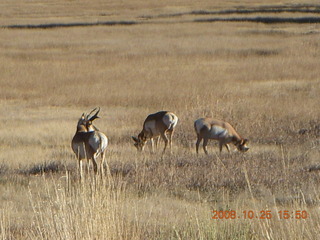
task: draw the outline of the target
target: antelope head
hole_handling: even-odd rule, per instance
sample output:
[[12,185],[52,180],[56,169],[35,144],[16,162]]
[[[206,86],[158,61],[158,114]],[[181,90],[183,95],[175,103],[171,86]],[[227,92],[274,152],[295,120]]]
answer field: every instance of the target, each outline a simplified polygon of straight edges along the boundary
[[[87,131],[98,131],[98,130],[92,123],[95,119],[99,118],[98,113],[100,112],[100,108],[99,107],[94,109],[86,116],[87,121],[86,119],[86,125]],[[96,111],[96,113],[92,116],[90,118],[90,115],[94,112]]]
[[[95,108],[88,114],[83,113],[78,121],[77,127],[77,131],[80,132],[85,132],[98,130],[92,123],[95,119],[99,118],[98,113],[100,112],[100,108]],[[94,112],[96,113],[92,116],[89,116]]]
[[142,131],[138,136],[139,137],[136,137],[132,136],[132,138],[134,141],[135,142],[134,145],[137,149],[137,150],[141,152],[141,150],[142,152],[144,148],[147,140],[147,138]]
[[249,148],[246,144],[248,141],[248,139],[241,139],[241,140],[234,143],[237,148],[240,152],[246,152],[250,149]]
[[77,125],[77,132],[87,132],[86,122],[86,118],[84,112],[81,117],[79,119]]

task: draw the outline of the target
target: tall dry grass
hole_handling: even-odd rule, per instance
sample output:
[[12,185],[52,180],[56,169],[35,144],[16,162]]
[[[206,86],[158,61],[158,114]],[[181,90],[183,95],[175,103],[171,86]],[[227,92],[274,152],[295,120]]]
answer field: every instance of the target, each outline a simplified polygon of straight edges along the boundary
[[[0,119],[2,126],[0,133],[0,235],[2,239],[316,239],[319,234],[319,106],[319,24],[268,24],[241,22],[224,22],[198,23],[193,20],[210,16],[194,15],[191,11],[269,8],[262,2],[220,2],[200,1],[196,5],[191,1],[155,2],[132,1],[128,3],[114,2],[89,1],[75,2],[54,1],[50,3],[7,1],[0,4],[8,10],[0,16],[1,25],[134,20],[140,23],[135,25],[129,25],[21,29],[1,28],[0,53]],[[101,118],[95,123],[110,139],[107,157],[110,174],[101,180],[90,175],[84,185],[79,185],[75,158],[70,148],[70,142],[75,131],[77,119],[85,111],[89,111],[96,106],[101,106]],[[246,154],[232,153],[218,155],[218,146],[212,141],[209,145],[209,156],[195,154],[193,120],[203,116],[210,116],[229,121],[243,137],[249,138],[251,150]],[[159,110],[175,111],[179,118],[172,155],[138,154],[132,145],[130,137],[140,131],[146,115]],[[279,219],[278,211],[293,211],[307,210],[307,219]],[[258,213],[262,210],[272,210],[272,219],[243,219],[243,210]],[[240,219],[211,219],[213,210],[236,211]],[[280,4],[274,1],[269,5],[302,9],[309,4],[309,8],[318,9],[313,1],[296,4]],[[318,15],[316,13],[296,13],[284,12],[276,15],[286,17]],[[275,12],[262,15],[275,16]],[[262,16],[257,12],[252,16]]]

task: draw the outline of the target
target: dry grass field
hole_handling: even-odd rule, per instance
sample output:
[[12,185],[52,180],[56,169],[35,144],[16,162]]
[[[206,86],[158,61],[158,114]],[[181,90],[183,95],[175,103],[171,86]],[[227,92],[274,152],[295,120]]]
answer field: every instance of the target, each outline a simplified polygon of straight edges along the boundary
[[[320,6],[317,1],[246,1],[168,1],[62,0],[42,1],[3,0],[0,4],[0,120],[1,124],[0,137],[0,239],[263,239],[318,239],[320,231],[320,66]],[[81,185],[78,180],[77,162],[70,146],[78,118],[97,106],[101,107],[100,119],[96,120],[96,126],[108,136],[110,142],[107,151],[108,174],[101,179],[89,174]],[[142,155],[134,148],[131,136],[139,133],[146,115],[161,110],[171,110],[179,117],[172,154],[150,153],[148,147]],[[235,151],[219,154],[217,142],[211,141],[208,147],[209,155],[195,153],[196,136],[193,127],[194,119],[209,116],[230,122],[242,136],[249,139],[250,151],[244,154]],[[214,211],[225,211],[225,217],[214,219]],[[230,213],[236,213],[235,219],[226,219]],[[272,215],[264,215],[269,210]]]

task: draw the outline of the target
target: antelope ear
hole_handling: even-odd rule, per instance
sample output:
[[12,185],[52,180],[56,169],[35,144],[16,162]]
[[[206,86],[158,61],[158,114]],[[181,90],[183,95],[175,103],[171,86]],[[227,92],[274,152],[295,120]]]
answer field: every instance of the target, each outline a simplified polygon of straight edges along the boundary
[[138,139],[136,137],[132,136],[132,139],[136,142],[138,142]]

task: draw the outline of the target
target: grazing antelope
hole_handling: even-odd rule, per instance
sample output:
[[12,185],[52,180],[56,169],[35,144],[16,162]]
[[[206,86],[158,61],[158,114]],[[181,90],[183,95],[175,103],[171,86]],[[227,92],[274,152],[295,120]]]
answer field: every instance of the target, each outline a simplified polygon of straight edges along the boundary
[[222,121],[217,120],[210,118],[200,118],[194,122],[194,125],[197,136],[196,148],[196,152],[198,153],[199,145],[203,138],[203,148],[205,153],[208,154],[207,149],[207,144],[209,139],[219,140],[220,154],[224,145],[230,153],[230,148],[228,144],[232,143],[236,146],[239,151],[244,152],[248,151],[250,149],[246,145],[248,140],[241,137],[229,123]]
[[[166,111],[161,111],[150,115],[145,119],[142,130],[137,137],[131,136],[135,143],[134,144],[138,151],[142,151],[148,139],[151,141],[152,152],[154,152],[153,139],[154,138],[161,136],[165,143],[164,147],[163,152],[164,153],[167,147],[168,143],[170,144],[170,151],[172,147],[172,137],[173,133],[178,121],[178,117],[174,113]],[[168,137],[167,135],[168,132]]]
[[[98,115],[100,108],[96,111],[97,107],[87,115],[83,113],[80,119],[78,120],[77,129],[71,144],[73,151],[77,157],[79,161],[79,165],[80,177],[82,180],[82,159],[88,159],[88,165],[91,158],[93,165],[95,174],[97,172],[97,158],[101,153],[101,157],[100,168],[101,174],[103,174],[103,167],[105,155],[106,148],[108,144],[108,140],[105,134],[99,131],[92,123],[95,119],[99,118]],[[90,116],[95,110],[96,112],[91,118]]]

